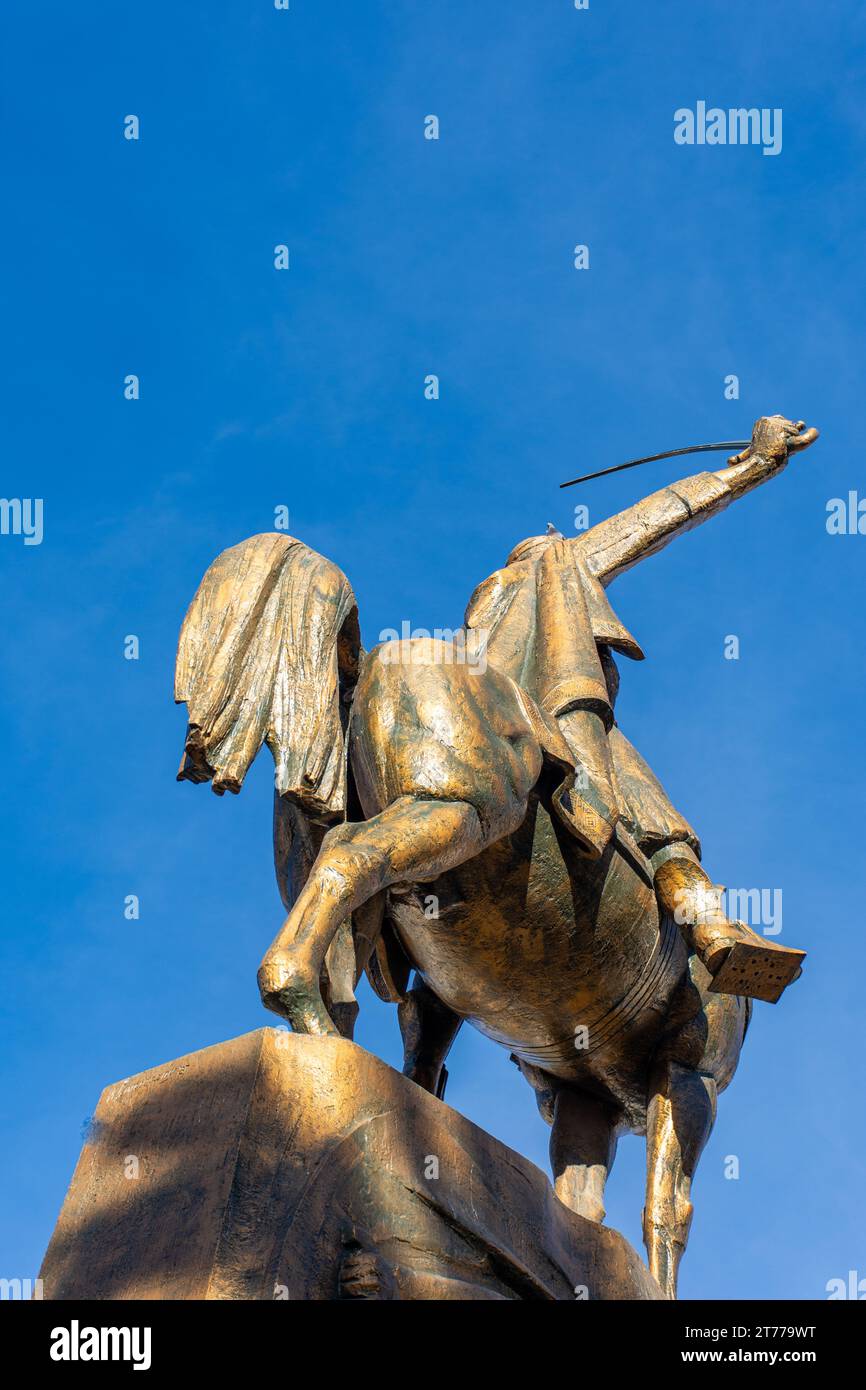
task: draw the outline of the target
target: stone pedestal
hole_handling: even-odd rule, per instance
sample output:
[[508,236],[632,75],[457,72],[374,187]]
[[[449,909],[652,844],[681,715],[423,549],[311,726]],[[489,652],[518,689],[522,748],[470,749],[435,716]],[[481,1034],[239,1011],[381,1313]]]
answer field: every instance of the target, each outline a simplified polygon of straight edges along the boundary
[[264,1028],[111,1085],[103,1093],[41,1269],[45,1299],[546,1299],[654,1299],[661,1293],[632,1248],[617,1232],[584,1220],[559,1204],[546,1177],[533,1165],[352,1042]]

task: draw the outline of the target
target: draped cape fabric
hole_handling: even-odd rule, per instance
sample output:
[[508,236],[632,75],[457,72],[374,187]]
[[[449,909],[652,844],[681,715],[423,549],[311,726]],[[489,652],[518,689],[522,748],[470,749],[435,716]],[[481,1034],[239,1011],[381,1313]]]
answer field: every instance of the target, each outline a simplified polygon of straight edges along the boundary
[[175,701],[187,703],[189,724],[178,780],[211,781],[215,793],[238,792],[250,765],[264,742],[274,756],[276,792],[298,803],[311,818],[326,822],[344,818],[346,802],[345,707],[340,695],[357,680],[360,645],[356,600],[348,580],[338,567],[293,537],[277,532],[253,537],[221,553],[207,570],[184,620],[177,653]]
[[563,540],[550,544],[539,558],[516,561],[495,572],[474,591],[465,614],[466,627],[487,631],[486,652],[489,660],[526,690],[545,712],[557,717],[567,709],[589,704],[598,707],[608,728],[614,723],[597,648],[602,643],[635,659],[644,659],[640,646],[616,616],[600,582],[588,572],[572,542]]
[[600,853],[619,819],[646,852],[651,854],[659,845],[685,841],[700,855],[700,844],[689,823],[676,811],[649,767],[616,726],[598,650],[601,644],[639,661],[645,657],[640,645],[617,617],[599,580],[589,571],[574,541],[540,538],[540,553],[512,561],[478,586],[470,600],[464,620],[468,629],[485,631],[486,658],[525,691],[537,705],[548,727],[553,723],[568,742],[573,764],[580,763],[590,779],[583,792],[564,790],[556,809]]

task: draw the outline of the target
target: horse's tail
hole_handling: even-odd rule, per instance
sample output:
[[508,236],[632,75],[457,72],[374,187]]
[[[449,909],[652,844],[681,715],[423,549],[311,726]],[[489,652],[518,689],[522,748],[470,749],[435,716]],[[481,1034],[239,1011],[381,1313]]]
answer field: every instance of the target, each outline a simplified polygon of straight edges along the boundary
[[253,537],[221,553],[206,572],[184,620],[177,651],[175,701],[187,703],[189,720],[178,780],[211,781],[214,793],[239,792],[247,771],[264,742],[274,756],[276,796],[292,802],[314,823],[327,825],[345,819],[347,791],[345,744],[348,697],[357,680],[360,652],[357,606],[351,586],[340,568],[289,535],[270,533]]

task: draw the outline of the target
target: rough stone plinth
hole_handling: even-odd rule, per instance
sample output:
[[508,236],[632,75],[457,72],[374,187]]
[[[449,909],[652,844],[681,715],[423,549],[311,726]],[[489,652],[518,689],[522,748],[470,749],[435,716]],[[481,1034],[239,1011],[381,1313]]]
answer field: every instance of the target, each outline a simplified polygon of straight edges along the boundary
[[41,1269],[45,1299],[329,1299],[355,1297],[417,1299],[654,1299],[662,1295],[624,1237],[567,1211],[538,1168],[363,1049],[343,1039],[307,1037],[265,1027],[111,1085],[103,1093]]

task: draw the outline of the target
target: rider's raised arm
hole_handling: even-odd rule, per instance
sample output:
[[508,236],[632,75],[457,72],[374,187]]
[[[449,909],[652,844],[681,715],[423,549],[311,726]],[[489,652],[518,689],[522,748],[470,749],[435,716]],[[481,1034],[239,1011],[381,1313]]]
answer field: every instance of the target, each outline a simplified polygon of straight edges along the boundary
[[804,423],[787,421],[781,416],[763,417],[755,424],[751,445],[729,465],[714,472],[704,472],[671,484],[612,517],[598,524],[572,542],[592,574],[606,584],[645,558],[660,551],[676,536],[694,528],[726,508],[732,502],[785,468],[789,452],[808,446],[817,436],[817,430],[811,429],[800,435]]
[[716,474],[701,473],[668,486],[593,527],[573,542],[591,573],[606,584],[643,559],[661,550],[676,536],[698,525],[728,505],[735,496]]

